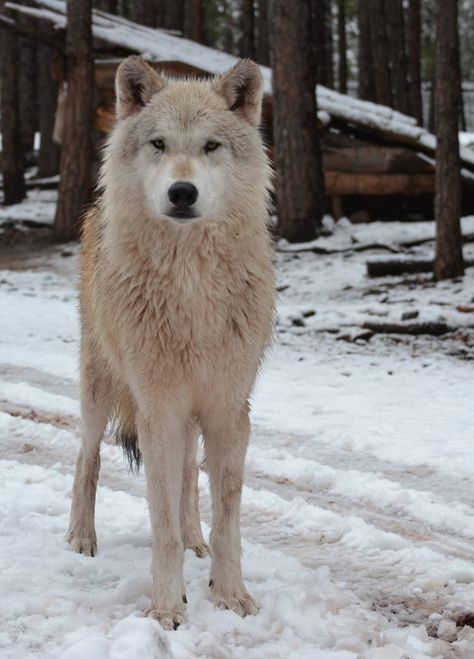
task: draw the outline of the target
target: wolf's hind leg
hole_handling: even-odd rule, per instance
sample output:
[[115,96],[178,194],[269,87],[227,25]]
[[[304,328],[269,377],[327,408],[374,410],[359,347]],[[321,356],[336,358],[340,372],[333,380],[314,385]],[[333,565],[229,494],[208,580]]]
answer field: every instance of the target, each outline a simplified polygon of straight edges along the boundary
[[198,479],[199,473],[199,469],[196,458],[199,434],[199,428],[196,422],[189,421],[186,431],[186,442],[183,473],[183,484],[181,498],[181,509],[180,513],[181,529],[183,544],[185,549],[192,549],[196,555],[200,558],[210,554],[210,550],[203,537],[200,520]]
[[83,347],[81,357],[81,415],[82,419],[81,448],[77,459],[75,476],[73,488],[69,529],[66,538],[75,551],[90,556],[95,556],[97,549],[97,544],[95,526],[95,506],[97,483],[100,466],[100,445],[113,405],[113,384],[106,365],[103,361]]

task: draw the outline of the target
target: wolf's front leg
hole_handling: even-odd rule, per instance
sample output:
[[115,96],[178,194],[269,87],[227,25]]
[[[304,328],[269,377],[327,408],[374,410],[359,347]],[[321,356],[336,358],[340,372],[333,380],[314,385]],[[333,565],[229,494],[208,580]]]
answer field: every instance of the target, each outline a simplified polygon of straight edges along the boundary
[[185,595],[183,583],[183,545],[180,526],[180,506],[185,446],[185,423],[180,423],[178,414],[173,415],[168,413],[147,417],[140,414],[137,422],[140,449],[142,453],[146,479],[152,531],[152,566],[153,582],[151,607],[146,614],[159,621],[165,630],[175,629],[185,621]]
[[257,613],[259,607],[244,586],[241,571],[240,506],[243,481],[244,462],[250,429],[247,403],[244,408],[235,413],[226,410],[215,413],[205,420],[204,433],[213,507],[213,515],[211,537],[212,563],[210,581],[211,596],[216,606],[233,610],[241,616]]
[[198,485],[199,471],[196,457],[198,444],[199,428],[194,421],[190,421],[187,425],[186,432],[186,445],[184,462],[182,496],[181,497],[181,527],[183,543],[185,549],[192,549],[198,558],[202,558],[210,554],[209,548],[203,538],[200,520],[199,499],[199,489]]

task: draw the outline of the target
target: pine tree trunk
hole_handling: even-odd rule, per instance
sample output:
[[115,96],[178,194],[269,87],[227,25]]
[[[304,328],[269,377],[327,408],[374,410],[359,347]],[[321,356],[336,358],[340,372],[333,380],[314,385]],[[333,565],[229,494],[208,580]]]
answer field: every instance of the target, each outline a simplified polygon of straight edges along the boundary
[[313,52],[316,80],[318,84],[328,86],[327,69],[326,56],[327,56],[325,23],[326,15],[326,0],[311,0],[311,11],[312,29],[311,27],[313,46]]
[[51,70],[54,53],[52,49],[44,45],[39,45],[37,50],[38,54],[38,89],[42,90],[38,97],[38,114],[40,137],[40,145],[38,167],[38,177],[48,177],[56,175],[59,170],[59,146],[53,142],[53,133],[58,92],[58,85],[51,75]]
[[61,153],[59,194],[55,220],[55,236],[58,241],[68,241],[78,236],[80,230],[81,216],[87,203],[90,199],[92,144],[91,138],[93,113],[93,68],[91,18],[91,0],[82,0],[78,2],[69,0],[67,6],[67,24],[66,43],[67,65],[67,93],[64,117],[64,130]]
[[242,0],[242,30],[243,34],[242,43],[242,57],[246,58],[255,59],[255,23],[254,0]]
[[320,0],[324,5],[324,16],[325,38],[325,44],[326,54],[325,58],[326,70],[326,76],[327,86],[330,88],[334,88],[333,52],[332,20],[332,0]]
[[346,29],[345,6],[345,0],[338,0],[338,74],[339,92],[346,94],[347,92],[347,62]]
[[436,5],[437,14],[436,21],[436,98],[435,107],[437,137],[436,160],[436,188],[435,201],[436,235],[435,274],[436,279],[453,278],[464,274],[460,220],[461,204],[461,187],[458,130],[459,105],[460,101],[460,72],[457,15],[457,0],[437,0]]
[[256,47],[256,59],[261,65],[270,66],[269,36],[268,25],[268,0],[258,0],[258,39]]
[[94,0],[94,7],[102,11],[113,14],[117,13],[117,0]]
[[183,31],[183,2],[180,0],[164,0],[163,4],[164,12],[164,27],[171,30]]
[[358,46],[358,66],[359,70],[358,85],[358,97],[365,100],[375,101],[375,91],[372,54],[370,27],[369,4],[370,0],[359,0],[358,9],[358,27],[359,31]]
[[185,0],[184,9],[184,36],[187,38],[197,42],[202,42],[202,11],[201,0]]
[[383,0],[370,0],[368,3],[370,23],[371,47],[371,54],[373,65],[375,93],[375,100],[381,104],[392,107],[393,101],[391,87],[387,43],[386,24]]
[[423,125],[422,97],[421,92],[421,17],[420,0],[410,0],[406,14],[406,35],[407,57],[408,92],[409,100],[409,113],[417,119],[419,125]]
[[21,140],[18,89],[18,61],[19,56],[17,39],[12,32],[0,29],[2,72],[1,101],[2,133],[2,164],[4,200],[4,205],[9,205],[21,202],[26,197],[26,189],[24,175],[24,160]]
[[282,236],[291,241],[307,241],[316,238],[320,229],[324,206],[324,189],[321,152],[316,120],[315,73],[314,60],[306,56],[311,50],[310,1],[289,3],[285,0],[272,0],[270,8],[271,28],[271,57],[273,69],[273,97],[274,153],[278,179],[277,190],[278,227]]
[[162,14],[163,6],[161,0],[134,0],[131,6],[132,11],[131,14],[131,20],[137,23],[151,27],[159,27],[163,25],[163,18]]
[[[21,140],[23,152],[25,156],[33,151],[35,133],[38,128],[37,115],[37,100],[36,79],[37,75],[36,64],[36,47],[34,43],[31,39],[24,37],[20,37],[18,41],[20,54],[19,63],[18,82],[20,126]],[[20,15],[16,20],[27,28],[33,23],[29,17]]]
[[403,12],[402,0],[384,0],[384,8],[386,24],[386,33],[388,41],[389,64],[391,85],[393,97],[393,107],[397,110],[405,114],[409,112],[408,95],[407,69]]

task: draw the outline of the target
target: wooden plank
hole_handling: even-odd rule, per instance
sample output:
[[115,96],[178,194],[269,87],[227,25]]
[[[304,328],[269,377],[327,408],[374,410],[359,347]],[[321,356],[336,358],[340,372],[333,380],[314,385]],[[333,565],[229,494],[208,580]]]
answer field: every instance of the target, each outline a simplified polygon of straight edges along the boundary
[[326,147],[323,140],[323,159],[325,169],[329,171],[368,174],[382,174],[386,173],[399,174],[431,174],[434,170],[433,165],[410,149],[399,147],[388,147],[372,145],[360,147]]
[[325,186],[327,195],[367,195],[376,196],[395,195],[416,196],[422,194],[432,194],[434,190],[435,179],[433,174],[406,175],[402,174],[367,174],[332,171],[325,171]]

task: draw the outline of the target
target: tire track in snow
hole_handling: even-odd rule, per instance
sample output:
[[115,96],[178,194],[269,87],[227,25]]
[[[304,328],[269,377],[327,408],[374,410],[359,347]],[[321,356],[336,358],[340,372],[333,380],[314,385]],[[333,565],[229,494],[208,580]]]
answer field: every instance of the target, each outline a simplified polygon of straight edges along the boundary
[[[473,596],[472,587],[458,582],[464,571],[464,582],[474,578],[472,571],[473,551],[468,543],[449,534],[435,533],[426,528],[421,529],[419,520],[399,518],[396,513],[379,510],[369,501],[355,501],[343,496],[308,486],[297,485],[281,473],[271,477],[254,468],[251,448],[242,507],[242,532],[245,539],[296,558],[305,567],[311,569],[328,566],[335,581],[343,584],[368,606],[382,613],[397,624],[429,624],[429,617],[434,614],[450,619],[452,612],[446,610],[453,596],[452,589],[453,573],[457,579],[456,593],[460,601],[468,602]],[[52,424],[47,412],[36,412],[36,419],[12,417],[21,437],[29,437],[26,449],[18,443],[18,437],[5,435],[1,441],[3,457],[41,466],[67,474],[72,474],[79,444],[77,432]],[[103,466],[99,484],[113,490],[145,498],[144,478],[129,477],[119,451],[111,447],[103,447]],[[201,481],[201,505],[204,522],[210,523],[211,507],[207,484]],[[358,527],[359,539],[355,544],[344,544],[344,537],[351,533],[351,525]],[[439,565],[439,578],[424,578],[426,567],[432,572],[434,555]],[[382,547],[372,546],[371,541],[357,545],[364,532],[375,537]],[[452,571],[451,579],[445,575]],[[339,477],[345,478],[342,469]]]

